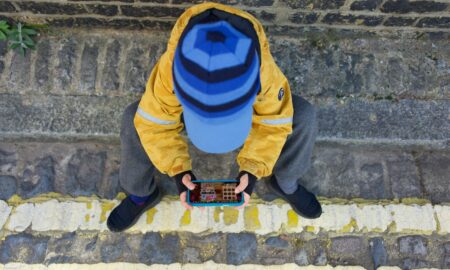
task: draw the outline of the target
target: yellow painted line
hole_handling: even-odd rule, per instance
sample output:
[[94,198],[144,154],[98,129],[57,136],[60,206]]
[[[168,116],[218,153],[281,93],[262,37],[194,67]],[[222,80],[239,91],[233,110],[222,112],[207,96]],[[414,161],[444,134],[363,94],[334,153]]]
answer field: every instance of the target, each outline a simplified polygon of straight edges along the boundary
[[[306,219],[297,215],[287,203],[264,203],[254,202],[240,211],[230,207],[209,207],[203,212],[196,208],[190,212],[183,208],[179,201],[164,199],[155,207],[142,216],[135,226],[129,229],[129,233],[185,231],[196,233],[207,232],[253,232],[257,234],[310,232],[317,233],[321,231],[346,233],[385,232],[389,233],[446,234],[450,233],[450,206],[425,204],[424,205],[414,204],[407,205],[401,204],[373,205],[343,204],[323,204],[323,215],[317,219]],[[107,230],[106,223],[107,218],[112,210],[119,202],[118,200],[78,200],[70,200],[60,201],[55,199],[43,200],[32,202],[13,203],[0,201],[0,228],[10,232],[21,232],[29,228],[33,231],[43,232],[50,231],[69,231],[86,230],[103,231]]]

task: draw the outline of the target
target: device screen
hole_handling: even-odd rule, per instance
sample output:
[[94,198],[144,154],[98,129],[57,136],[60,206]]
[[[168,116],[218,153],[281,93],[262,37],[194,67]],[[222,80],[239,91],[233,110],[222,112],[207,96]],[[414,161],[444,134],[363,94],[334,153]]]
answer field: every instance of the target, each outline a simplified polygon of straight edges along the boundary
[[190,191],[190,201],[193,203],[200,203],[204,204],[213,203],[240,203],[241,201],[242,192],[237,194],[236,195],[234,191],[237,185],[237,182],[198,182],[195,189]]

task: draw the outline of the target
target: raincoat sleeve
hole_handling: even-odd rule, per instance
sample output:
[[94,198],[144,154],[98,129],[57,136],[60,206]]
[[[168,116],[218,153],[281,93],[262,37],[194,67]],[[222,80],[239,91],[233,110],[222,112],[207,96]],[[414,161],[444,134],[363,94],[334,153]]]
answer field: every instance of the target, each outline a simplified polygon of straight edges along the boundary
[[264,67],[261,71],[261,91],[257,96],[253,108],[252,128],[243,146],[237,156],[237,162],[241,171],[248,171],[257,177],[257,179],[271,175],[274,166],[286,141],[288,135],[292,133],[293,106],[290,86],[286,77],[275,63],[269,52],[263,56],[265,62]]
[[155,167],[162,173],[167,174],[171,177],[181,172],[187,171],[192,169],[192,162],[188,152],[188,145],[186,140],[180,133],[185,126],[181,120],[182,107],[172,89],[171,78],[172,80],[171,70],[172,62],[167,50],[160,58],[155,65],[147,82],[145,92],[139,104],[139,106],[134,118],[134,124],[141,142],[149,158]]

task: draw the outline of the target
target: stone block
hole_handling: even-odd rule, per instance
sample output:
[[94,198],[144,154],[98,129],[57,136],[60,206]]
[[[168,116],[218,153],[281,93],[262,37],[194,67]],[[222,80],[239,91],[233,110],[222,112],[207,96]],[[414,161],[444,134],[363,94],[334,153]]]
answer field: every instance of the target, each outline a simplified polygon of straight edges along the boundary
[[5,238],[5,240],[0,243],[0,263],[5,264],[11,262],[17,262],[17,261],[30,264],[38,264],[43,262],[46,254],[47,245],[49,238],[48,236],[35,237],[35,236],[28,234],[22,234],[18,235],[10,235]]
[[289,18],[290,21],[294,23],[305,24],[311,24],[316,22],[319,16],[319,14],[311,12],[312,13],[299,12],[295,12],[297,13],[293,13]]
[[4,224],[5,224],[8,219],[12,209],[11,208],[5,201],[0,200],[0,230],[2,229]]
[[13,176],[0,176],[0,199],[3,200],[8,200],[12,195],[16,194],[17,188],[17,182],[15,177]]
[[382,22],[384,18],[380,16],[374,16],[358,15],[358,16],[350,14],[346,15],[338,13],[327,13],[323,18],[321,22],[328,24],[353,24],[369,26],[374,26],[378,25]]
[[383,238],[374,238],[370,239],[369,243],[373,264],[375,269],[379,268],[378,267],[386,265],[388,261],[388,256],[384,242]]
[[18,160],[17,159],[17,155],[15,152],[13,147],[10,147],[5,145],[5,146],[0,147],[0,174],[5,175],[13,175],[17,173],[17,164]]
[[140,47],[135,46],[129,50],[126,57],[126,69],[125,80],[123,88],[124,92],[132,92],[143,93],[145,90],[145,86],[148,79],[148,75],[149,75],[152,69],[144,69],[144,64],[142,60],[143,58],[144,50]]
[[450,187],[449,183],[450,175],[450,154],[443,152],[425,152],[422,154],[418,155],[418,165],[420,170],[424,188],[426,193],[430,195],[432,202],[437,203],[447,201],[448,194],[450,193]]
[[37,43],[37,50],[34,71],[34,79],[35,87],[40,90],[47,91],[51,90],[50,69],[50,63],[53,49],[52,44],[49,39],[44,39]]
[[3,1],[1,2],[0,3],[0,12],[16,12],[16,9],[13,4],[9,1]]
[[331,238],[330,260],[333,264],[340,265],[363,265],[366,267],[371,265],[371,262],[369,254],[369,249],[361,237],[346,236]]
[[450,17],[428,17],[420,19],[417,23],[417,26],[419,27],[423,27],[442,28],[450,28]]
[[286,5],[291,8],[296,9],[298,8],[303,9],[307,8],[312,9],[338,9],[344,5],[345,1],[346,0],[292,0],[281,0],[280,2]]
[[32,2],[17,2],[18,5],[21,11],[29,11],[38,14],[60,14],[73,15],[87,13],[83,5],[79,4],[55,3]]
[[389,160],[386,163],[388,174],[392,189],[393,197],[395,198],[416,197],[420,197],[422,193],[418,169],[412,156],[408,155],[400,155]]
[[376,9],[378,5],[383,1],[379,0],[356,0],[358,1],[354,1],[350,6],[350,9],[353,10],[368,10],[372,11]]
[[411,26],[417,19],[418,18],[413,18],[395,17],[390,17],[386,19],[386,20],[383,24],[383,25],[388,26]]
[[57,48],[57,56],[58,60],[54,70],[55,74],[54,81],[54,89],[58,89],[58,92],[68,92],[72,87],[72,85],[75,81],[75,71],[77,56],[79,55],[78,40],[73,37],[69,37],[61,40],[59,45]]
[[34,204],[28,203],[24,204],[22,204],[14,208],[14,212],[11,215],[9,221],[7,225],[7,229],[11,231],[17,232],[21,232],[25,230],[31,225],[32,219],[34,212]]
[[227,235],[227,254],[226,259],[227,257],[227,263],[230,264],[236,265],[255,262],[256,257],[257,243],[256,238],[254,234],[246,233],[240,233],[236,234],[232,233]]
[[406,236],[398,239],[400,253],[410,255],[417,255],[426,256],[428,253],[427,247],[428,245],[426,239],[420,236]]
[[29,164],[26,167],[23,173],[23,177],[20,177],[18,194],[24,198],[30,198],[39,194],[50,192],[54,191],[55,173],[55,168],[54,161],[51,156],[47,156],[40,160],[37,160],[35,165]]
[[97,60],[99,52],[99,46],[102,46],[101,41],[95,40],[90,40],[85,43],[82,53],[81,60],[81,64],[79,74],[80,74],[79,87],[81,92],[88,92],[92,93],[95,91],[95,87],[97,75]]
[[86,6],[90,13],[102,15],[107,16],[114,16],[118,14],[118,7],[114,5],[92,4],[94,5],[86,5]]
[[106,54],[105,65],[103,66],[101,88],[102,86],[102,90],[111,91],[118,91],[120,86],[119,64],[121,60],[121,55],[122,45],[120,41],[115,39],[107,45]]
[[445,3],[436,1],[417,1],[395,0],[387,0],[383,5],[380,10],[383,12],[392,13],[404,13],[415,12],[419,13],[434,12],[445,11],[449,4]]
[[158,264],[168,264],[178,262],[180,258],[179,249],[180,243],[178,235],[174,234],[169,234],[162,237],[157,233],[148,233],[143,236],[139,251],[139,260],[146,264],[160,263]]
[[[138,262],[138,254],[145,252],[150,252],[150,250],[146,248],[143,250],[139,250],[139,245],[134,246],[130,245],[128,237],[124,235],[108,234],[105,238],[101,239],[100,248],[100,256],[101,262],[107,262],[105,263],[123,261]],[[158,246],[151,248],[160,248]],[[141,240],[144,241],[145,237]]]
[[293,261],[293,249],[289,241],[291,236],[287,235],[281,235],[277,236],[269,237],[265,240],[263,245],[258,245],[257,252],[258,262],[264,265],[279,265],[284,263]]
[[14,49],[13,52],[10,64],[9,71],[9,78],[6,83],[6,86],[10,89],[21,89],[19,90],[27,89],[30,85],[31,52],[25,53],[25,57],[21,55],[18,49]]
[[84,150],[78,150],[75,155],[72,156],[68,164],[67,171],[67,177],[65,184],[65,192],[72,195],[88,195],[93,193],[100,188],[99,187],[104,175],[106,155],[106,152],[97,152],[95,153]]
[[[450,206],[440,205],[436,205],[435,207],[436,217],[439,223],[439,233],[444,234],[450,233]],[[446,250],[447,253],[450,254],[450,244],[448,244]]]
[[122,14],[126,16],[137,17],[178,17],[184,12],[184,8],[173,7],[155,6],[130,6],[123,5],[121,8]]
[[193,234],[190,233],[186,234],[180,234],[180,242],[186,245],[182,248],[183,258],[183,263],[205,262],[206,261],[212,260],[218,263],[226,263],[226,247],[224,244],[226,240],[226,235],[221,233],[201,234]]
[[[447,114],[447,109],[450,105],[450,101],[440,101],[431,102],[412,100],[402,100],[397,103],[386,101],[369,102],[360,100],[352,100],[344,105],[334,104],[322,105],[318,107],[319,135],[326,137],[351,138],[383,138],[414,139],[445,140],[450,131],[450,122],[446,120]],[[422,111],[430,112],[426,114],[418,113]]]
[[387,210],[392,214],[393,220],[395,227],[390,229],[393,231],[400,232],[420,231],[424,234],[430,234],[435,231],[437,226],[436,221],[434,217],[434,213],[433,209],[430,204],[428,204],[421,206],[412,204],[414,205],[392,205],[386,206]]

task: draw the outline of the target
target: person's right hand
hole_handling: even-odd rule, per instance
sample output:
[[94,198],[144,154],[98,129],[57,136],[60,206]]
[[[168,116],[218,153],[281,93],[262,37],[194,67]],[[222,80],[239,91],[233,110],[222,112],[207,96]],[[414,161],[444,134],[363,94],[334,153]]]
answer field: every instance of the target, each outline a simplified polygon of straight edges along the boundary
[[[184,186],[186,186],[189,190],[193,190],[196,186],[196,184],[192,183],[191,175],[189,173],[185,173],[181,181]],[[188,204],[186,201],[187,191],[183,191],[179,196],[180,196],[180,200],[182,205],[187,209],[192,210],[193,208],[193,206]]]

